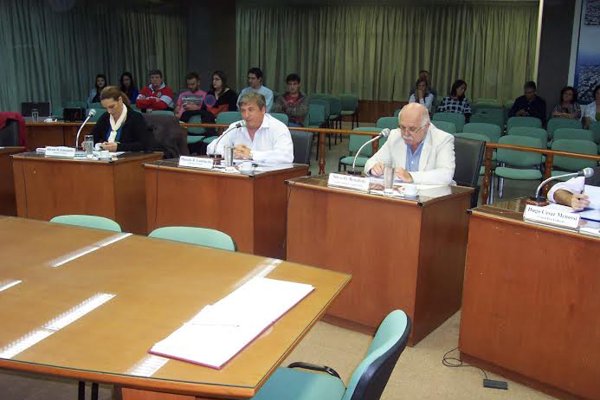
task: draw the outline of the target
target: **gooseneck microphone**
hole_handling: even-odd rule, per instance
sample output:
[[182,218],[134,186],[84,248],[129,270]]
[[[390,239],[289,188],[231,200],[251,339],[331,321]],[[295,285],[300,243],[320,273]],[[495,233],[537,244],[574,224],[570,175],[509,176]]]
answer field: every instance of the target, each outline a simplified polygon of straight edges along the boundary
[[358,157],[365,146],[383,137],[388,137],[390,133],[390,129],[386,128],[385,127],[378,135],[364,143],[358,150],[353,160],[351,172],[350,170],[348,173],[353,175],[361,173],[355,171],[355,165]]
[[96,115],[96,110],[92,108],[93,109],[90,109],[87,117],[82,124],[79,129],[76,136],[75,147],[75,149],[77,149],[79,144],[79,137],[81,132],[83,128],[90,118]]
[[564,178],[568,178],[582,176],[586,178],[592,177],[594,174],[593,168],[587,167],[580,171],[576,172],[559,175],[551,177],[543,181],[537,188],[535,194],[535,199],[539,201],[541,199],[539,195],[540,191],[544,185],[553,180]]
[[230,132],[235,129],[238,129],[246,126],[246,122],[243,120],[239,121],[235,125],[231,126],[227,129],[217,138],[213,151],[210,155],[210,156],[215,157],[218,145],[222,138],[224,137]]

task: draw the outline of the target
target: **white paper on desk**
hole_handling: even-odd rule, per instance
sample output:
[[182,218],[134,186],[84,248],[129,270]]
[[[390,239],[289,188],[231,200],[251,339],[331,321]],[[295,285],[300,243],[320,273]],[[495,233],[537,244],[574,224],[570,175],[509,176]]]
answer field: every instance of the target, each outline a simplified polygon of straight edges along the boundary
[[584,185],[584,193],[588,196],[590,203],[589,208],[595,209],[596,210],[600,210],[600,187],[588,185]]
[[163,340],[155,344],[150,351],[155,354],[191,362],[219,369],[284,314],[306,296],[315,288],[310,285],[264,278],[254,278],[213,305],[205,307],[187,323]]

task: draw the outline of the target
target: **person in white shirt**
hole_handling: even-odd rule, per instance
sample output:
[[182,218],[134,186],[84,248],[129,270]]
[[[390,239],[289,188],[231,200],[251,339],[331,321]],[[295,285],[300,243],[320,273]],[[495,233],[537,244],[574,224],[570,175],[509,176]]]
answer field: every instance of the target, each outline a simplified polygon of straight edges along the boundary
[[588,178],[580,177],[572,178],[565,182],[561,182],[554,185],[549,191],[547,197],[550,202],[556,203],[572,207],[575,210],[582,210],[590,205],[590,199],[584,192],[585,185],[596,186],[600,186],[600,167],[594,167],[594,175]]
[[237,103],[239,108],[241,105],[241,100],[242,96],[248,93],[254,92],[262,94],[265,98],[266,106],[266,111],[271,112],[274,98],[272,90],[263,85],[263,73],[261,69],[256,67],[248,69],[247,81],[249,86],[243,89],[240,93]]
[[276,164],[281,163],[292,163],[294,158],[293,145],[290,132],[287,126],[275,118],[266,113],[266,104],[264,96],[259,93],[251,92],[240,97],[240,109],[245,126],[236,128],[237,122],[230,125],[229,129],[234,128],[219,140],[215,140],[208,145],[207,154],[223,154],[224,146],[234,147],[234,158],[239,159],[252,160],[262,163]]
[[414,93],[410,95],[409,99],[409,103],[418,103],[426,107],[426,108],[430,114],[432,111],[432,106],[434,99],[434,95],[430,91],[428,85],[428,80],[420,78],[416,83],[416,89]]

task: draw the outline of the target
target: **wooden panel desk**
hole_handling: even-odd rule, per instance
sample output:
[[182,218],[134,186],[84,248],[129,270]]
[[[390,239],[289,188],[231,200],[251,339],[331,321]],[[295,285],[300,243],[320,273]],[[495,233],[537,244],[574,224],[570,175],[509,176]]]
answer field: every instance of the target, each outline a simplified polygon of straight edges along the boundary
[[176,160],[165,160],[145,165],[147,211],[148,215],[147,223],[149,231],[162,226],[177,225],[197,226],[221,230],[234,238],[239,251],[283,259],[285,255],[285,229],[287,197],[286,179],[308,175],[308,165],[300,164],[281,169],[265,172],[257,172],[252,175],[230,174],[207,170],[179,168]]
[[24,147],[0,147],[0,215],[16,215],[16,205],[14,184],[13,175],[12,161],[10,156],[24,151]]
[[562,230],[525,223],[522,218],[523,203],[517,201],[496,206],[484,206],[473,210],[470,217],[459,347],[463,360],[479,365],[562,398],[600,399],[600,262],[600,239]]
[[261,271],[268,260],[256,256],[223,251],[132,235],[53,268],[57,259],[108,238],[115,238],[115,233],[3,216],[0,220],[0,253],[4,255],[0,268],[0,282],[8,279],[21,280],[20,284],[0,292],[0,354],[14,341],[40,329],[49,321],[97,293],[115,294],[114,298],[35,344],[9,357],[0,358],[0,368],[117,385],[130,389],[123,390],[124,397],[160,398],[156,391],[182,395],[176,398],[219,398],[240,399],[252,397],[258,389],[318,320],[349,280],[347,275],[286,262],[279,263],[267,276],[271,278],[312,284],[315,290],[230,361],[220,370],[160,357],[166,363],[155,372],[133,375],[133,368],[148,356],[147,352],[154,343],[164,338],[192,317],[206,305],[214,303]]
[[[53,146],[66,146],[73,147],[75,142],[77,131],[83,122],[54,122],[50,123],[40,122],[32,122],[28,121],[26,124],[26,144],[28,150],[33,151],[38,147]],[[81,132],[79,142],[83,141],[85,134],[89,134],[94,127],[95,123],[88,122]]]
[[442,187],[437,190],[422,191],[417,201],[392,199],[326,187],[326,177],[293,179],[289,184],[287,240],[287,260],[321,267],[352,274],[353,280],[328,311],[328,320],[347,327],[373,333],[385,315],[394,309],[401,308],[409,314],[414,324],[409,343],[413,346],[460,308],[467,235],[467,215],[472,189],[459,187]]
[[145,190],[142,164],[162,158],[162,153],[125,153],[115,161],[101,161],[49,158],[33,153],[24,153],[13,157],[14,180],[17,204],[17,215],[21,217],[48,220],[57,215],[66,214],[88,214],[104,216],[117,221],[124,231],[142,234],[146,234]]

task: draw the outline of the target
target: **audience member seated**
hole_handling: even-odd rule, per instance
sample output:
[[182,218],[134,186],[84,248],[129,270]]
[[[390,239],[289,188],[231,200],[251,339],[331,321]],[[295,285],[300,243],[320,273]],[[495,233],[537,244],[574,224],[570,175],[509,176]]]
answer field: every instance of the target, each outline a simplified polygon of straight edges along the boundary
[[225,111],[237,111],[237,93],[229,88],[227,84],[227,78],[224,72],[220,71],[215,71],[212,76],[212,84],[206,96],[202,109],[208,112],[202,114],[202,122],[213,123],[218,114]]
[[[293,145],[290,132],[287,126],[272,116],[266,113],[266,102],[264,97],[261,93],[250,92],[241,96],[239,100],[242,117],[246,126],[233,129],[226,135],[210,143],[207,150],[207,154],[223,154],[224,147],[234,147],[234,159],[252,160],[263,163],[292,163],[294,158]],[[229,128],[236,127],[234,122]]]
[[161,70],[152,70],[150,73],[150,84],[142,88],[136,100],[136,105],[141,111],[162,110],[173,109],[173,102],[174,94],[172,89],[163,82],[163,76]]
[[600,121],[600,85],[595,87],[593,93],[594,101],[584,106],[582,111],[584,123],[584,128],[588,129],[591,123],[595,121]]
[[410,95],[409,99],[409,103],[418,103],[424,106],[430,114],[432,111],[432,106],[434,99],[434,95],[430,91],[428,85],[428,81],[425,79],[419,79],[416,83],[415,88],[416,88],[414,93]]
[[395,167],[395,176],[405,182],[420,184],[452,184],[455,166],[454,137],[430,124],[429,114],[425,106],[417,103],[412,103],[403,107],[399,114],[399,128],[393,129],[384,145],[366,162],[364,172],[376,176],[382,176],[385,164]]
[[139,91],[136,85],[133,77],[130,72],[123,72],[120,78],[120,89],[128,98],[131,104],[135,104],[136,101],[139,94]]
[[273,108],[273,112],[288,114],[289,121],[288,126],[298,127],[302,127],[309,110],[309,103],[308,99],[300,90],[300,75],[293,73],[288,75],[286,79],[287,87],[287,92],[277,98]]
[[568,206],[576,210],[582,210],[590,205],[589,197],[584,192],[584,185],[595,186],[600,186],[600,167],[594,167],[594,175],[588,178],[583,177],[574,177],[565,182],[561,182],[554,185],[548,192],[548,201]]
[[273,94],[272,90],[263,85],[263,73],[261,69],[256,67],[253,67],[248,70],[247,78],[249,86],[243,89],[240,93],[237,103],[239,108],[241,103],[240,101],[243,95],[252,92],[256,92],[261,94],[265,97],[266,105],[266,112],[270,112],[272,108],[273,104]]
[[552,113],[552,117],[557,118],[577,119],[581,119],[581,108],[577,101],[577,93],[576,89],[570,86],[567,86],[561,89],[560,96],[560,100],[558,104],[554,107]]
[[191,72],[186,77],[187,91],[182,92],[178,97],[175,109],[175,114],[181,121],[188,122],[191,117],[195,115],[200,115],[204,100],[206,96],[206,92],[200,89],[200,76],[195,72]]
[[508,114],[509,117],[520,116],[527,116],[539,118],[544,126],[546,121],[546,104],[545,100],[538,96],[537,97],[536,90],[537,90],[535,82],[529,81],[524,84],[524,95],[516,98],[513,105]]
[[465,95],[467,87],[466,81],[458,79],[454,82],[451,88],[450,96],[444,97],[437,110],[439,112],[447,112],[464,114],[466,123],[468,121],[472,112],[470,104]]
[[[437,91],[432,87],[431,80],[431,75],[429,71],[425,70],[420,70],[418,76],[418,80],[423,80],[423,79],[427,81],[427,85],[429,89],[429,91],[434,97],[434,102],[437,95]],[[415,93],[415,87],[412,87],[410,91],[409,96]]]
[[132,110],[127,96],[117,86],[109,86],[102,90],[100,97],[101,104],[108,111],[101,115],[93,128],[92,133],[97,148],[110,151],[147,151],[152,149],[154,145],[154,141],[141,114]]
[[102,90],[107,86],[107,77],[103,74],[97,74],[95,80],[95,87],[90,90],[87,100],[88,105],[92,103],[100,103],[100,94]]

